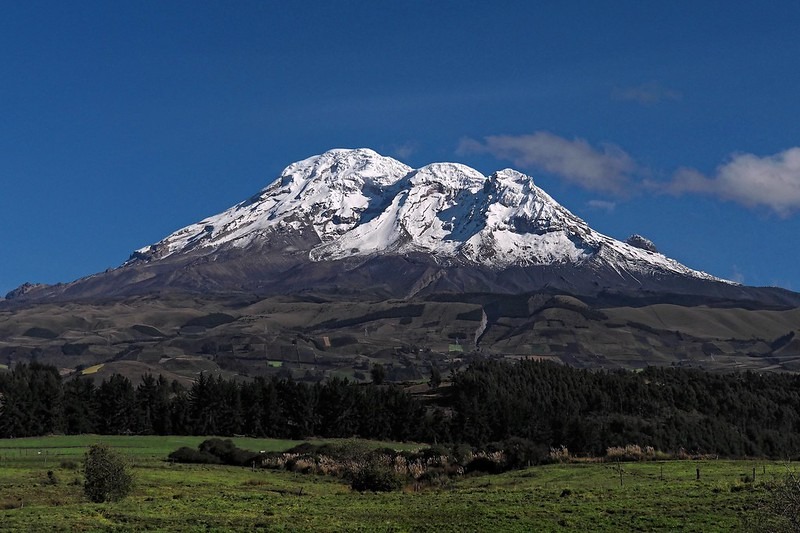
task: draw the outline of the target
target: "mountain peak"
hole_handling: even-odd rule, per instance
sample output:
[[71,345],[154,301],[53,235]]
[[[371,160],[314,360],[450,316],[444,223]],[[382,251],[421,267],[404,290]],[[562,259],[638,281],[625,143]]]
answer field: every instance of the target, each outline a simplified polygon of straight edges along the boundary
[[250,199],[224,212],[177,231],[158,243],[136,251],[129,262],[153,261],[176,254],[211,254],[218,250],[270,248],[272,254],[304,254],[312,263],[387,255],[423,254],[439,261],[495,270],[517,267],[570,265],[595,271],[606,270],[637,281],[641,276],[674,275],[718,281],[715,277],[686,267],[630,240],[626,243],[598,233],[535,185],[531,177],[512,169],[499,170],[488,177],[461,163],[431,163],[416,170],[394,159],[365,148],[355,149],[334,149],[289,165],[272,184]]
[[389,185],[413,169],[390,157],[383,156],[370,149],[364,148],[358,149],[333,149],[312,157],[290,164],[281,174],[281,183],[285,185],[287,180],[312,181],[317,178],[334,177],[339,180],[353,180],[366,184]]

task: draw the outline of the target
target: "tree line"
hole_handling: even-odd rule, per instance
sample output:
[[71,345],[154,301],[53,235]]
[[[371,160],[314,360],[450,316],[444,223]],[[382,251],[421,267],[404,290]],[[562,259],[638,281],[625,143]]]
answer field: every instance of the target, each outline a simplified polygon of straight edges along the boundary
[[114,375],[98,384],[86,377],[63,380],[55,367],[34,363],[17,365],[10,371],[0,374],[0,437],[23,437],[56,433],[236,435],[300,439],[312,436],[331,438],[356,436],[369,439],[468,444],[476,447],[517,437],[545,447],[566,446],[572,453],[603,455],[608,447],[636,444],[668,452],[708,453],[729,456],[797,457],[800,452],[800,376],[794,374],[712,373],[690,369],[651,367],[638,372],[582,370],[550,363],[529,361],[479,361],[452,375],[451,383],[440,387],[432,397],[421,398],[408,393],[400,384],[360,384],[337,378],[313,384],[285,379],[257,377],[246,382],[201,374],[188,388],[160,376],[144,375],[136,386],[123,375]]
[[126,376],[115,374],[96,385],[92,379],[81,377],[63,381],[55,367],[32,363],[16,365],[11,372],[0,374],[0,438],[25,437],[57,433],[82,434],[235,435],[298,439],[316,435],[333,438],[357,436],[383,440],[424,440],[430,436],[420,433],[420,420],[426,418],[425,407],[398,385],[359,385],[337,378],[314,384],[284,379],[259,377],[244,382],[201,373],[188,389],[177,382],[145,373],[136,387]]
[[649,367],[639,371],[593,371],[525,360],[515,364],[497,361],[477,362],[455,376],[453,390],[453,438],[468,442],[486,442],[518,437],[555,446],[563,445],[573,452],[602,456],[608,448],[636,444],[668,452],[708,453],[734,457],[743,456],[797,457],[800,452],[800,375],[785,373],[762,374],[753,372],[713,373],[700,370],[668,367]]

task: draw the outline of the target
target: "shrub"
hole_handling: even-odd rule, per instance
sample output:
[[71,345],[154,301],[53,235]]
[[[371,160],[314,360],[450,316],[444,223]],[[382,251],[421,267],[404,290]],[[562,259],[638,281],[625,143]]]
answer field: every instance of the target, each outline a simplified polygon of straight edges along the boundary
[[465,465],[469,463],[475,456],[474,451],[470,445],[462,443],[457,445],[453,447],[452,454],[453,458],[458,464]]
[[394,471],[391,467],[383,465],[375,461],[371,461],[351,474],[351,488],[360,492],[370,491],[377,492],[389,492],[401,489],[403,484],[402,480]]
[[202,442],[199,446],[199,452],[210,454],[219,458],[223,464],[237,466],[248,466],[259,457],[258,453],[239,448],[229,439],[212,438]]
[[549,457],[550,461],[560,463],[566,463],[571,461],[572,457],[567,447],[562,445],[558,448],[550,448]]
[[422,483],[432,487],[442,487],[451,485],[452,479],[456,475],[452,468],[428,468],[417,480],[416,488]]
[[126,460],[104,444],[95,444],[90,447],[85,456],[84,475],[84,493],[92,502],[99,503],[107,501],[117,501],[122,499],[130,493],[133,487],[133,478]]
[[370,374],[371,374],[372,382],[376,385],[381,385],[384,381],[386,377],[386,370],[382,364],[377,363],[373,365]]
[[652,460],[656,458],[657,454],[655,449],[650,446],[642,447],[635,444],[629,444],[623,447],[608,447],[606,451],[606,460],[620,460],[629,461],[634,460],[638,461],[645,460]]
[[765,528],[774,531],[800,531],[800,476],[794,471],[790,469],[782,479],[770,487],[770,492],[762,508]]
[[169,454],[168,458],[173,461],[181,463],[212,464],[220,464],[222,461],[216,456],[206,452],[187,447],[182,447]]
[[477,456],[468,463],[465,468],[466,473],[474,473],[476,472],[490,474],[497,474],[502,472],[504,467],[489,457],[483,456]]
[[419,451],[419,454],[422,458],[427,459],[442,458],[440,457],[448,458],[450,455],[450,451],[445,445],[435,444]]
[[204,441],[199,445],[197,450],[187,447],[182,447],[169,454],[168,458],[174,461],[184,463],[211,464],[224,464],[236,466],[249,466],[261,457],[259,453],[239,448],[229,439],[212,438]]
[[529,440],[516,437],[511,437],[503,442],[502,447],[506,457],[506,466],[510,469],[518,469],[540,464],[549,456],[548,451],[546,447]]
[[59,484],[59,480],[55,474],[52,470],[48,470],[47,473],[47,479],[45,483],[46,484],[51,485],[55,485]]

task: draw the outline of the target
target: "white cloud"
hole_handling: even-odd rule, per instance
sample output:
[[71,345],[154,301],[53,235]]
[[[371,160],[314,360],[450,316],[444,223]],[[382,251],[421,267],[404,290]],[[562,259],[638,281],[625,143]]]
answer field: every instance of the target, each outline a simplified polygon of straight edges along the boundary
[[657,82],[649,82],[636,86],[621,88],[615,88],[612,92],[612,97],[617,100],[637,102],[642,105],[653,105],[665,101],[676,101],[682,99],[682,94],[678,91],[664,87]]
[[411,156],[416,152],[418,147],[418,143],[411,141],[407,141],[407,142],[400,144],[391,145],[390,152],[392,155],[401,159],[405,159]]
[[795,147],[771,156],[761,157],[751,154],[736,154],[726,163],[718,167],[713,176],[707,177],[695,169],[683,168],[678,170],[670,183],[666,186],[666,190],[674,194],[693,193],[706,194],[738,203],[751,208],[764,206],[774,211],[781,216],[787,216],[800,208],[800,147]]
[[616,202],[607,201],[605,200],[594,199],[588,201],[587,204],[588,207],[593,209],[606,211],[610,213],[614,211],[616,207]]
[[743,274],[737,265],[733,265],[732,269],[732,273],[729,277],[730,280],[741,284],[745,284],[745,278]]
[[[640,178],[649,174],[648,169],[639,166],[633,158],[617,146],[610,144],[592,145],[580,138],[569,140],[545,131],[540,131],[532,134],[516,136],[505,135],[484,137],[482,141],[469,138],[462,139],[458,148],[459,153],[487,153],[499,159],[510,161],[519,169],[544,171],[558,176],[569,182],[589,190],[600,191],[624,197],[643,189],[674,194],[700,194],[738,203],[749,208],[765,207],[784,217],[800,210],[800,147],[794,147],[773,155],[762,157],[745,153],[733,155],[709,176],[693,168],[679,168],[667,183]],[[602,200],[591,200],[587,206],[612,211],[616,204]]]
[[545,131],[541,131],[530,135],[510,136],[489,136],[484,138],[483,142],[468,138],[461,141],[458,149],[458,153],[488,153],[499,159],[508,160],[520,168],[542,170],[559,176],[568,181],[590,190],[595,190],[621,194],[628,192],[632,174],[638,170],[638,166],[634,160],[620,148],[610,144],[603,144],[597,149],[582,139],[566,139]]

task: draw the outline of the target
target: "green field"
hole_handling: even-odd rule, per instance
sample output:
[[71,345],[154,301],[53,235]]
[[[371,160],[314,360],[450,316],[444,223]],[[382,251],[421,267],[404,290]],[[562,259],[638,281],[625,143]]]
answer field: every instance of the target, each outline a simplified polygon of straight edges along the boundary
[[[179,446],[196,446],[204,437],[137,437],[81,436],[0,440],[0,530],[140,531],[144,530],[187,531],[229,530],[402,531],[539,531],[581,530],[602,531],[728,531],[742,527],[742,520],[749,520],[758,499],[766,495],[764,484],[787,472],[783,463],[721,460],[622,463],[622,484],[618,465],[605,463],[554,464],[492,476],[486,475],[462,478],[444,487],[380,494],[352,492],[345,482],[328,477],[224,466],[171,464],[163,459]],[[104,441],[131,459],[137,485],[132,495],[119,503],[91,504],[82,495],[80,463],[87,444]],[[297,443],[292,441],[236,438],[236,445],[253,450],[283,450]],[[52,470],[58,483],[49,482],[47,471]],[[743,479],[755,470],[756,482]]]

